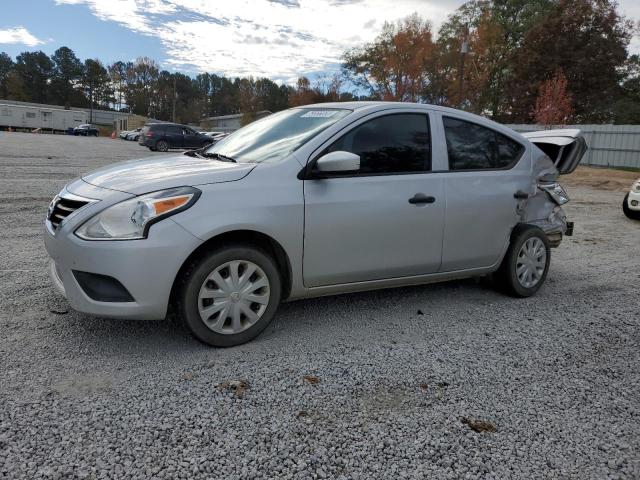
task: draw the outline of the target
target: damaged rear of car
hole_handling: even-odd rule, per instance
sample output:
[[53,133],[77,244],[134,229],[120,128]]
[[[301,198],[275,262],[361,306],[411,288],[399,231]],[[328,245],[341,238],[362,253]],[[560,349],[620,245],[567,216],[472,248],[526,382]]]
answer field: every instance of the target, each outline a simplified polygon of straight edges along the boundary
[[572,173],[576,168],[588,148],[585,140],[580,131],[576,129],[563,129],[529,132],[522,135],[533,144],[532,153],[532,183],[530,192],[523,192],[519,197],[518,213],[523,223],[537,226],[544,231],[551,247],[558,247],[564,235],[571,236],[573,232],[573,222],[568,221],[562,206],[569,201],[569,197],[559,181],[559,176]]

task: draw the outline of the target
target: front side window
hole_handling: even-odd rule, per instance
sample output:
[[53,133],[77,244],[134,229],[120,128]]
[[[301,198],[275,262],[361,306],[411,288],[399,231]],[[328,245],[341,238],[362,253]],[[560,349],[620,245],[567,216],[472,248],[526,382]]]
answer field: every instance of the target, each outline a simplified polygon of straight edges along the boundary
[[352,110],[344,109],[310,108],[298,108],[282,111],[268,116],[244,127],[215,144],[203,154],[208,155],[218,155],[231,158],[238,162],[248,163],[274,162],[285,158],[328,127],[350,114]]
[[428,118],[426,114],[395,114],[379,117],[359,125],[331,145],[323,154],[335,151],[347,151],[360,156],[360,167],[359,174],[384,174],[422,172],[431,170],[431,144]]
[[524,152],[524,147],[519,143],[498,132],[474,123],[450,117],[443,117],[443,122],[446,139],[450,170],[507,169],[516,164]]

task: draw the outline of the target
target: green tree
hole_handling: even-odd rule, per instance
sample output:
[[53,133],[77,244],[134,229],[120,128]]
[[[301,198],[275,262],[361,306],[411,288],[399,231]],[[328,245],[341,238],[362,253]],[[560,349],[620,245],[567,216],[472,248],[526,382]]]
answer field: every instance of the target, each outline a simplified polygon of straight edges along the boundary
[[157,62],[147,57],[140,57],[134,62],[126,64],[126,77],[125,98],[131,112],[141,115],[150,115],[155,88],[159,77],[159,70]]
[[50,82],[52,78],[54,69],[54,65],[50,58],[42,51],[24,52],[16,57],[16,61],[15,70],[20,80],[24,94],[30,101],[40,103],[47,103],[50,98]]
[[0,98],[8,99],[8,91],[7,80],[9,75],[14,69],[14,63],[12,59],[8,54],[4,52],[0,52]]
[[88,105],[92,108],[108,108],[109,103],[112,103],[113,99],[112,90],[109,76],[105,68],[100,61],[93,59],[87,59],[84,64],[83,75],[81,82],[81,86],[88,100]]
[[126,77],[126,70],[127,66],[125,62],[121,61],[117,61],[107,67],[108,74],[110,78],[111,85],[114,90],[114,106],[116,110],[122,110],[125,93]]
[[[444,23],[439,32],[437,63],[434,68],[434,84],[436,97],[441,99],[440,103],[463,107],[477,113],[487,114],[499,121],[509,120],[513,99],[509,95],[509,86],[514,80],[514,65],[516,56],[522,46],[527,32],[544,18],[546,12],[555,0],[473,0],[464,4]],[[461,59],[461,45],[464,40],[468,41],[469,54]],[[464,80],[460,84],[461,74]]]
[[621,89],[621,96],[612,104],[613,118],[615,124],[640,124],[640,55],[635,54],[630,56],[621,71],[622,78]]
[[574,113],[574,121],[581,123],[612,121],[614,115],[612,106],[621,93],[621,69],[627,58],[627,49],[633,25],[618,14],[616,3],[608,0],[560,0],[548,12],[545,18],[527,31],[522,46],[513,62],[514,78],[511,88],[512,119],[517,122],[524,122],[529,120],[540,85],[559,68],[563,70],[572,91]]
[[54,66],[50,83],[51,95],[50,101],[58,105],[71,106],[79,106],[84,103],[82,96],[77,89],[83,74],[83,64],[69,47],[61,47],[55,51],[51,58]]

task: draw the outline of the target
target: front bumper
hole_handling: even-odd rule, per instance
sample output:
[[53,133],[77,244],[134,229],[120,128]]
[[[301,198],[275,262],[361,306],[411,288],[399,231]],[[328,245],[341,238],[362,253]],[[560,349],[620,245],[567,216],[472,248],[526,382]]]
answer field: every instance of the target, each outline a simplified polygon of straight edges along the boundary
[[637,192],[631,191],[628,196],[627,201],[627,206],[630,210],[635,211],[640,211],[640,192]]
[[[169,218],[152,226],[147,239],[120,241],[85,241],[75,236],[73,231],[84,219],[61,225],[54,234],[49,227],[45,227],[44,238],[46,250],[51,258],[50,275],[57,290],[66,297],[74,310],[105,317],[152,320],[165,318],[172,286],[177,273],[186,259],[202,242]],[[133,297],[133,301],[123,302],[106,302],[93,300],[81,287],[73,271],[87,272],[112,277],[120,282]]]

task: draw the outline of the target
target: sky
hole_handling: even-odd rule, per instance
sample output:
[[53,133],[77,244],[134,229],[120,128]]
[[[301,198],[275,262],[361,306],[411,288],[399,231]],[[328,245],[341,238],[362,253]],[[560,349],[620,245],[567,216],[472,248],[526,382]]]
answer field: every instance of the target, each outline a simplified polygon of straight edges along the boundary
[[[416,12],[431,22],[435,31],[463,1],[459,0],[0,0],[0,50],[14,57],[22,51],[42,50],[49,55],[61,46],[69,46],[81,59],[97,58],[106,64],[119,60],[129,61],[143,55],[157,60],[164,69],[192,74],[205,72],[236,76],[265,77],[292,84],[300,74],[312,77],[330,75],[338,70],[341,56],[345,50],[375,39],[385,21],[394,21]],[[620,0],[620,12],[632,19],[640,21],[640,0]],[[633,39],[630,50],[640,54],[640,36]]]

